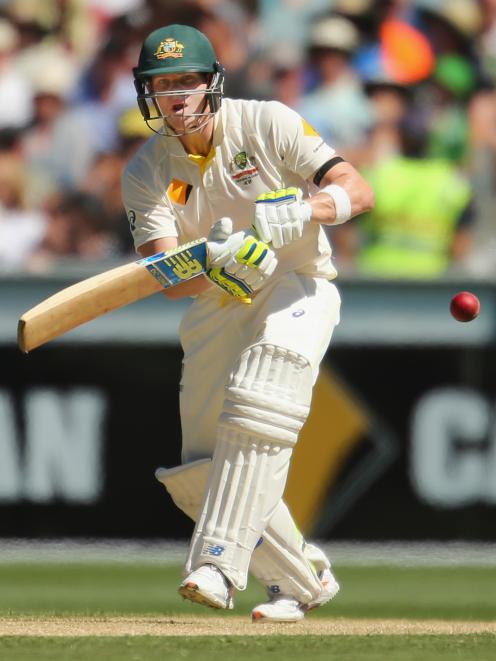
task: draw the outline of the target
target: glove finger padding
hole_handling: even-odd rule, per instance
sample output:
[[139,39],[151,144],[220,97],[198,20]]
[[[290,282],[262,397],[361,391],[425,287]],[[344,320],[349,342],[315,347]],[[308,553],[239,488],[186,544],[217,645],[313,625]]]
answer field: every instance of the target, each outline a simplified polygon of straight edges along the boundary
[[255,291],[261,287],[264,283],[274,272],[277,265],[277,260],[274,255],[273,251],[268,250],[259,264],[257,268],[240,262],[235,259],[228,263],[224,268],[225,272],[233,275],[247,284]]
[[267,207],[267,219],[269,224],[271,235],[271,242],[274,249],[279,249],[285,244],[284,229],[284,225],[287,221],[284,207],[277,208],[275,206],[271,207]]
[[274,227],[277,231],[277,239],[275,234],[274,236],[273,243],[274,248],[279,248],[291,242],[295,238],[294,227],[294,219],[289,216],[289,206],[283,204],[278,210],[280,225]]
[[267,243],[271,242],[274,248],[278,249],[302,236],[304,223],[311,219],[312,210],[309,204],[302,201],[302,190],[295,187],[286,188],[263,194],[257,198],[256,203],[254,226],[259,236]]
[[262,272],[266,279],[272,276],[277,266],[278,261],[277,258],[272,250],[268,249],[266,254],[262,258],[258,265],[257,271]]
[[272,240],[272,235],[271,230],[267,216],[268,210],[264,206],[256,204],[255,213],[254,227],[258,236],[264,242],[269,244]]
[[252,236],[249,235],[240,249],[236,254],[234,258],[241,268],[237,268],[229,263],[226,267],[226,271],[236,273],[237,277],[252,285],[255,290],[260,288],[264,283],[273,273],[277,264],[277,260],[274,253],[266,244]]
[[292,240],[295,240],[301,238],[303,231],[303,223],[300,222],[301,212],[299,204],[295,203],[287,206],[287,211],[288,217],[292,230]]

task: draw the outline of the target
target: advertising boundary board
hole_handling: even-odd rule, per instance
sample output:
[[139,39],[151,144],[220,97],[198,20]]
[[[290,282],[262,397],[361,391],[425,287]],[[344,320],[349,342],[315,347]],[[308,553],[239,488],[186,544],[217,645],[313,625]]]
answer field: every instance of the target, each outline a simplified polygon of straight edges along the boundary
[[[324,539],[458,539],[494,541],[496,505],[496,432],[495,427],[496,349],[493,345],[469,346],[348,346],[339,344],[328,352],[318,385],[319,399],[312,435],[303,439],[310,452],[309,464],[297,485],[301,496],[312,481],[312,452],[319,463],[319,444],[340,443],[340,451],[329,462],[318,506],[301,525],[309,533]],[[24,357],[15,347],[0,347],[0,537],[90,537],[185,538],[193,525],[175,506],[153,474],[158,465],[175,466],[180,460],[180,428],[177,387],[181,368],[181,352],[177,346],[132,344],[70,344],[47,347]],[[360,419],[348,436],[340,436],[344,400],[351,420]],[[296,455],[294,468],[300,465]]]

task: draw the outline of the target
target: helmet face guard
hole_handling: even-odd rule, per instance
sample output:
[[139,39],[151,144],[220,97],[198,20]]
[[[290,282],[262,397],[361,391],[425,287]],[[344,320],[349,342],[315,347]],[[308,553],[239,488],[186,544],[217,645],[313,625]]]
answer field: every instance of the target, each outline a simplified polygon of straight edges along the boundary
[[[176,90],[161,92],[156,92],[151,89],[151,79],[136,76],[136,69],[134,82],[137,94],[137,103],[144,120],[152,131],[168,136],[183,136],[198,131],[213,117],[220,108],[223,94],[224,72],[222,65],[216,60],[213,73],[208,74],[207,89]],[[204,102],[199,111],[194,113],[185,113],[185,105],[183,105],[182,123],[182,129],[174,128],[169,119],[177,121],[181,116],[176,114],[169,116],[162,111],[158,99],[165,97],[181,97],[185,99],[191,96],[204,96]],[[158,129],[149,123],[159,121]]]
[[[149,128],[157,133],[169,136],[180,136],[198,131],[213,117],[220,107],[223,93],[224,69],[217,59],[213,47],[205,35],[191,26],[176,24],[157,29],[146,38],[140,53],[138,65],[133,71],[138,105],[142,115]],[[205,74],[207,82],[206,89],[184,89],[161,91],[154,91],[151,82],[154,76],[193,73]],[[173,96],[185,99],[183,105],[182,128],[177,127],[182,114],[166,115],[160,107],[160,99]],[[201,95],[205,101],[192,113],[185,112],[187,98]],[[159,122],[157,130],[149,124],[157,120]]]

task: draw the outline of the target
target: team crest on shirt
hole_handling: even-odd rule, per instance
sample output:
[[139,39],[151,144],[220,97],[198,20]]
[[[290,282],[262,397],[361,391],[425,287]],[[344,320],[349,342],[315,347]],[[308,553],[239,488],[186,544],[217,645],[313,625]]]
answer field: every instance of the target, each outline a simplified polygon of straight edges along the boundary
[[154,54],[157,59],[175,58],[179,58],[183,57],[183,53],[184,45],[178,41],[172,38],[167,38],[160,43],[157,49]]
[[259,175],[258,168],[254,157],[248,155],[246,151],[241,151],[234,156],[229,166],[230,173],[232,180],[236,183],[246,185],[250,184],[253,178]]
[[241,170],[242,170],[247,167],[248,161],[248,157],[245,151],[244,151],[237,153],[233,160],[234,166]]

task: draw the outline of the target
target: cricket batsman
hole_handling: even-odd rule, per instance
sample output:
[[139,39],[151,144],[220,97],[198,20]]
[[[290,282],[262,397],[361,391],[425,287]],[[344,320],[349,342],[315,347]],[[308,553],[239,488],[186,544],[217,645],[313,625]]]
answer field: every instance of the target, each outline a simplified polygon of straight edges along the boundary
[[145,257],[201,237],[207,237],[208,272],[166,291],[168,298],[194,297],[181,323],[180,338],[184,354],[180,399],[182,430],[182,466],[156,471],[177,506],[196,522],[179,591],[184,598],[214,608],[232,609],[236,591],[246,589],[248,570],[266,587],[268,599],[251,611],[254,622],[293,622],[303,619],[307,611],[329,601],[339,590],[328,559],[319,548],[304,541],[282,499],[293,449],[310,410],[313,384],[339,318],[340,296],[332,281],[336,276],[329,243],[321,225],[337,225],[373,207],[373,192],[365,180],[329,146],[303,118],[280,102],[223,98],[224,70],[206,36],[191,26],[174,24],[155,30],[145,39],[134,73],[138,104],[145,121],[155,132],[131,159],[122,177],[123,198],[137,250]]

